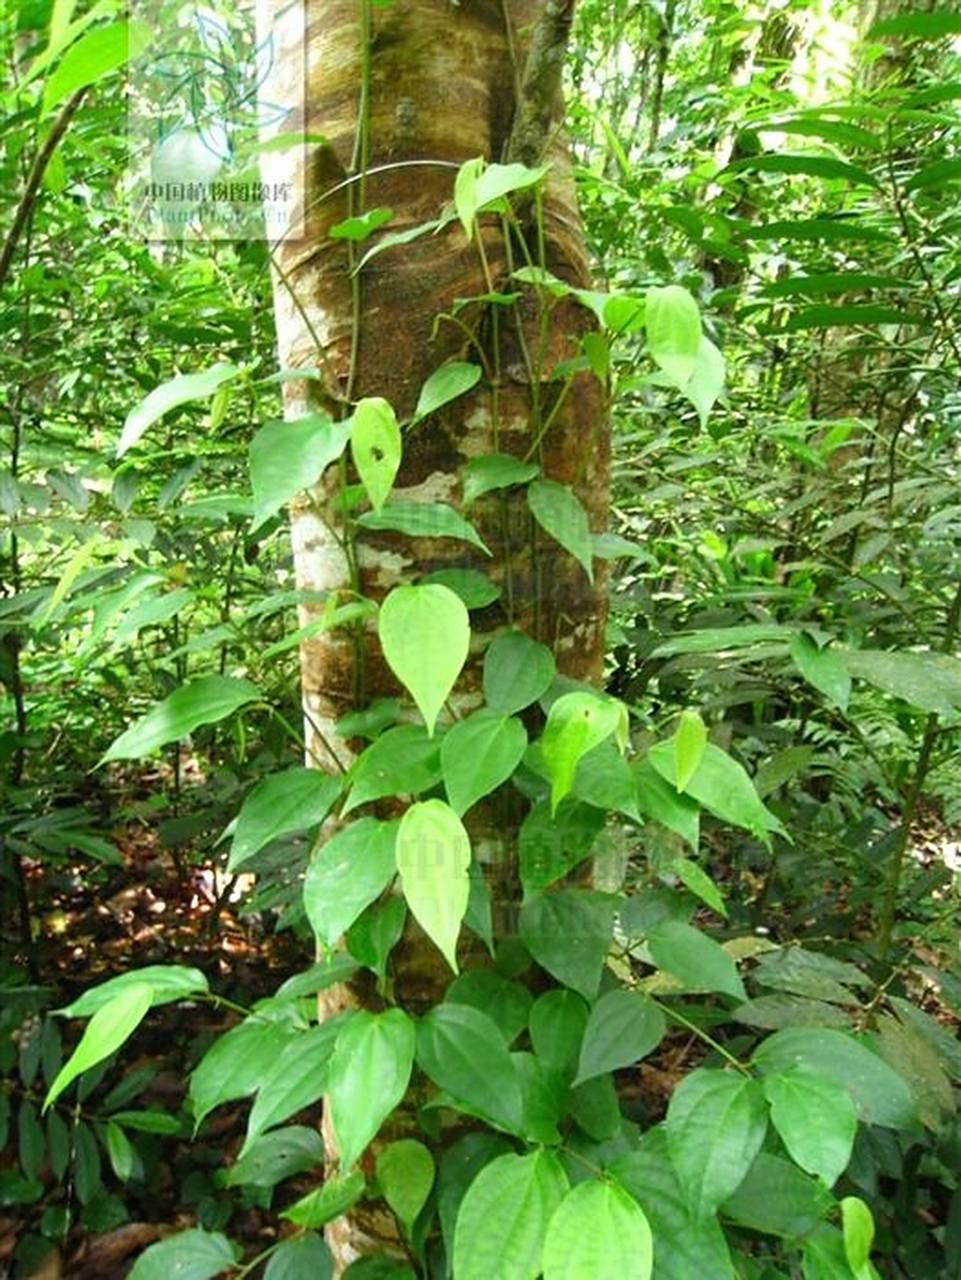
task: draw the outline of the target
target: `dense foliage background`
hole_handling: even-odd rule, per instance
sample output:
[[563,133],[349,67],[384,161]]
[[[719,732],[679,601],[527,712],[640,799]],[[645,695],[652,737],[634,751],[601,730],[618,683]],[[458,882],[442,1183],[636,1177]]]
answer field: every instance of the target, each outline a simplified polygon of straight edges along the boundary
[[[609,375],[616,444],[614,528],[635,546],[614,564],[608,686],[633,712],[637,753],[673,729],[680,711],[699,711],[715,743],[744,765],[782,830],[770,840],[707,803],[696,864],[680,818],[608,824],[600,872],[635,888],[635,923],[691,918],[743,965],[750,999],[725,1006],[700,993],[683,1006],[693,1026],[617,1077],[622,1111],[643,1128],[661,1118],[672,1090],[714,1051],[737,1055],[760,1029],[871,1030],[882,1059],[914,1087],[919,1123],[862,1125],[845,1181],[875,1217],[874,1264],[884,1276],[961,1276],[959,871],[961,867],[961,520],[958,437],[961,420],[961,21],[949,8],[872,12],[854,3],[582,0],[569,56],[569,120],[582,208],[600,286],[632,295],[672,282],[690,290],[727,365],[726,389],[706,421],[645,362],[637,334],[613,343]],[[122,1275],[126,1255],[157,1237],[157,1221],[229,1230],[252,1252],[273,1240],[276,1175],[233,1164],[245,1115],[237,1102],[191,1144],[182,1115],[186,1075],[230,1018],[313,958],[299,890],[310,833],[286,832],[241,873],[227,872],[223,831],[260,778],[300,761],[296,601],[282,516],[252,532],[246,453],[255,430],[280,413],[264,243],[144,243],[127,233],[121,71],[109,68],[78,100],[33,200],[21,201],[58,110],[31,69],[69,18],[61,4],[7,2],[2,17],[1,230],[11,251],[0,256],[0,706],[2,954],[0,961],[0,1263],[31,1276],[52,1251],[68,1275]],[[198,965],[222,992],[185,1018],[163,1008],[124,1052],[83,1077],[77,1103],[40,1115],[40,1103],[78,1027],[47,1014],[130,964]],[[782,1159],[721,1209],[739,1277],[800,1276],[812,1279],[869,1275],[816,1239],[824,1208]],[[125,727],[190,677],[213,673],[251,678],[263,699],[139,763],[97,764]],[[127,414],[162,382],[221,361],[245,370],[226,390],[168,411],[119,462],[114,453]],[[660,1197],[665,1230],[687,1230],[666,1191]],[[136,1227],[125,1253],[116,1231]]]

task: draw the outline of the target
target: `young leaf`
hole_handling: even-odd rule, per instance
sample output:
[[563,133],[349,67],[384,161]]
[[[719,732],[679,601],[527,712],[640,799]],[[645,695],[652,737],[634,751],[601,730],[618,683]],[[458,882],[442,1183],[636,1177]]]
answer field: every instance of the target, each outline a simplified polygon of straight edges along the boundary
[[378,631],[385,659],[393,672],[410,693],[424,718],[429,735],[433,735],[438,713],[452,689],[467,657],[470,637],[470,625],[467,611],[461,600],[447,588],[435,584],[395,587],[385,599],[379,612]]
[[524,1156],[509,1154],[497,1158],[481,1170],[468,1189],[460,1205],[455,1230],[452,1269],[459,1280],[535,1280],[541,1273],[544,1248],[549,1222],[568,1189],[568,1180],[556,1156],[547,1151],[540,1150]]
[[637,1202],[615,1183],[588,1179],[570,1190],[561,1202],[549,1223],[543,1258],[543,1280],[627,1280],[649,1280],[653,1266],[653,1240],[649,1222]]
[[626,710],[620,701],[586,692],[562,694],[551,706],[540,744],[551,782],[551,807],[554,814],[560,802],[571,790],[578,764],[582,757],[613,734],[622,746],[626,736]]
[[448,403],[464,394],[475,386],[479,380],[482,372],[479,366],[467,362],[455,361],[441,366],[433,372],[422,386],[414,413],[413,422],[417,423]]
[[477,209],[476,191],[478,178],[484,167],[484,160],[480,157],[475,157],[463,163],[458,170],[454,186],[454,208],[468,239],[472,238],[474,221]]
[[851,676],[843,657],[836,651],[830,648],[820,648],[807,633],[800,632],[792,637],[789,648],[791,657],[803,677],[843,711],[847,709],[851,688]]
[[502,715],[512,715],[535,702],[550,687],[555,675],[555,662],[550,650],[521,631],[510,628],[496,636],[485,654],[483,676],[485,698],[489,709]]
[[379,397],[361,399],[354,411],[350,435],[351,454],[359,477],[375,512],[381,510],[389,495],[400,465],[402,450],[401,434],[393,408],[387,401]]
[[395,850],[398,824],[365,817],[352,823],[321,844],[308,865],[303,886],[303,901],[307,918],[324,951],[330,950],[357,918],[388,886],[396,873]]
[[696,302],[687,290],[674,285],[663,287],[651,287],[646,294],[645,322],[648,350],[653,360],[680,390],[684,390],[694,374],[702,339],[701,319]]
[[43,1110],[47,1110],[52,1104],[76,1078],[112,1054],[128,1039],[151,1007],[153,995],[150,986],[144,983],[131,983],[93,1015],[76,1049],[57,1074],[46,1095]]
[[854,1196],[847,1196],[841,1200],[842,1226],[845,1256],[857,1280],[871,1280],[875,1274],[870,1264],[870,1253],[874,1238],[874,1221],[870,1210],[864,1201]]
[[737,1072],[699,1068],[684,1078],[672,1094],[665,1123],[670,1157],[696,1218],[709,1216],[735,1190],[749,1169],[763,1142],[767,1125],[766,1107],[759,1083]]
[[411,911],[421,926],[442,952],[453,970],[457,972],[456,943],[468,903],[470,884],[468,872],[471,854],[469,837],[456,813],[442,801],[434,799],[413,804],[401,820],[396,842],[396,861],[405,898]]
[[764,1090],[771,1108],[771,1119],[792,1159],[805,1170],[820,1177],[828,1186],[832,1186],[848,1166],[857,1127],[857,1116],[850,1093],[834,1080],[803,1067],[768,1076],[764,1081]]
[[182,685],[117,738],[100,761],[100,765],[114,760],[143,758],[161,746],[184,738],[200,725],[218,722],[240,708],[261,698],[260,690],[247,680],[212,674],[189,681]]
[[510,1132],[519,1133],[522,1116],[522,1097],[516,1070],[502,1034],[491,1018],[472,1006],[451,1002],[435,1006],[422,1019],[417,1028],[417,1062],[435,1084],[471,1112]]
[[684,792],[688,784],[700,765],[707,741],[707,729],[699,714],[695,711],[685,710],[681,714],[678,726],[673,738],[675,757],[675,786],[679,792]]
[[403,1010],[394,1008],[378,1014],[359,1010],[339,1033],[329,1067],[328,1103],[337,1139],[341,1168],[346,1171],[355,1163],[390,1113],[402,1099],[407,1088],[413,1063],[415,1038],[414,1024]]
[[545,480],[534,480],[527,490],[529,508],[535,520],[552,538],[581,564],[590,582],[593,583],[593,553],[591,535],[586,511],[572,490],[553,481]]
[[[150,426],[169,411],[186,403],[211,396],[221,387],[240,376],[243,370],[235,365],[222,362],[199,374],[180,375],[157,387],[146,396],[127,416],[117,448],[117,458],[121,456],[136,443]],[[72,51],[75,55],[79,49],[79,44]]]
[[377,1155],[375,1168],[377,1179],[385,1200],[410,1236],[415,1220],[426,1202],[434,1182],[435,1168],[433,1156],[424,1144],[414,1139],[401,1139],[387,1145]]
[[526,483],[539,474],[538,464],[525,462],[511,455],[494,453],[471,459],[463,469],[463,502],[466,509],[480,496],[491,491]]
[[364,513],[357,522],[363,527],[379,531],[399,532],[411,537],[434,539],[439,538],[449,538],[467,542],[490,556],[490,551],[473,526],[448,504],[423,502],[395,502],[387,503],[380,511]]
[[651,954],[659,968],[667,970],[691,989],[715,991],[730,995],[740,1001],[746,1000],[747,996],[733,959],[720,945],[699,930],[680,921],[666,920],[648,932],[647,941]]
[[583,1039],[574,1085],[619,1068],[632,1065],[651,1052],[660,1042],[666,1030],[664,1015],[656,1005],[641,993],[623,989],[615,989],[600,997],[591,1011]]
[[484,709],[456,723],[444,736],[441,746],[441,758],[445,785],[451,806],[458,815],[463,815],[475,802],[493,791],[510,778],[522,758],[527,745],[527,734],[522,722],[515,717],[496,716]]
[[334,422],[327,414],[318,412],[290,422],[279,421],[266,423],[252,439],[249,450],[249,467],[254,503],[254,511],[251,532],[255,531],[298,493],[316,484],[327,467],[341,456],[351,433],[352,421]]
[[233,836],[227,867],[229,873],[252,857],[271,841],[296,831],[306,831],[322,822],[340,793],[340,781],[316,769],[303,766],[294,766],[264,778],[248,793],[233,825]]
[[224,1234],[197,1228],[177,1233],[149,1246],[137,1259],[129,1274],[129,1280],[170,1280],[174,1275],[180,1280],[209,1280],[234,1267],[239,1250]]

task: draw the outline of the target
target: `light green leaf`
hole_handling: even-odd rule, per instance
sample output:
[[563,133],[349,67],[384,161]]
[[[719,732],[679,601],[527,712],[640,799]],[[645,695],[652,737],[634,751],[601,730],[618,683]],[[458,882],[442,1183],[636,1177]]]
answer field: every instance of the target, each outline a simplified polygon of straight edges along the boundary
[[[117,457],[121,456],[138,441],[151,425],[171,410],[191,401],[210,397],[221,387],[240,376],[245,370],[232,364],[221,362],[198,374],[179,375],[155,388],[127,415],[117,449]],[[72,52],[80,48],[82,41]]]
[[438,713],[452,689],[467,657],[470,637],[470,625],[467,611],[461,600],[447,588],[435,584],[395,587],[385,599],[379,612],[378,631],[385,659],[393,672],[410,693],[425,721],[429,735],[433,734]]
[[533,958],[559,981],[591,1001],[597,993],[605,959],[611,944],[613,926],[618,900],[613,896],[589,889],[565,888],[531,898],[524,903],[520,911],[519,930],[522,940]]
[[698,1218],[708,1217],[735,1190],[748,1171],[763,1142],[767,1125],[766,1107],[759,1082],[736,1072],[700,1068],[685,1077],[672,1094],[665,1123],[670,1157],[682,1186],[688,1195],[692,1212]]
[[664,287],[651,287],[646,294],[645,324],[648,350],[655,363],[683,391],[694,374],[702,339],[701,319],[697,304],[689,292],[680,286],[671,285]]
[[654,1003],[639,992],[623,989],[615,989],[601,996],[592,1008],[583,1039],[575,1081],[576,1085],[601,1074],[634,1064],[656,1048],[666,1031],[664,1015]]
[[492,554],[472,524],[467,521],[451,506],[441,503],[393,501],[387,504],[379,511],[364,513],[357,521],[362,527],[378,531],[399,532],[411,537],[432,539],[447,538],[463,541],[475,546],[488,555]]
[[401,1009],[393,1008],[377,1015],[361,1010],[344,1026],[338,1037],[329,1067],[328,1102],[338,1145],[341,1167],[345,1171],[354,1164],[406,1092],[413,1064],[415,1039],[414,1023]]
[[746,1000],[747,996],[733,959],[719,944],[699,930],[680,921],[666,919],[647,933],[648,946],[656,964],[682,981],[687,989],[722,992],[740,1001]]
[[511,455],[499,453],[493,453],[471,459],[463,469],[463,501],[466,509],[478,498],[487,492],[526,483],[538,476],[539,468],[537,464],[523,461]]
[[417,1025],[417,1063],[434,1083],[466,1110],[509,1132],[519,1133],[522,1121],[522,1099],[520,1083],[505,1040],[496,1023],[484,1013],[471,1005],[454,1002],[445,1002],[432,1008]]
[[352,431],[352,421],[335,422],[325,413],[317,412],[291,422],[277,421],[268,423],[258,431],[251,442],[249,453],[249,467],[254,500],[252,531],[257,529],[298,493],[316,484],[327,467],[341,456]]
[[385,207],[377,207],[369,210],[362,214],[349,217],[332,226],[329,231],[331,238],[360,242],[367,239],[372,233],[391,220],[394,211]]
[[153,997],[151,987],[145,983],[131,983],[98,1010],[91,1019],[76,1049],[57,1074],[46,1095],[43,1110],[47,1109],[77,1077],[115,1052],[129,1037],[140,1023],[151,1006]]
[[589,580],[593,583],[592,543],[587,514],[580,501],[570,488],[549,480],[535,480],[530,485],[527,492],[529,507],[535,520],[552,538],[581,564]]
[[843,711],[847,709],[851,686],[851,677],[843,656],[832,648],[822,648],[806,633],[800,632],[792,637],[790,644],[790,655],[801,675]]
[[845,1256],[857,1280],[872,1280],[873,1270],[870,1265],[870,1253],[874,1238],[874,1224],[871,1212],[864,1201],[854,1196],[846,1196],[841,1201],[842,1226]]
[[587,1179],[567,1193],[549,1222],[543,1260],[544,1280],[642,1280],[649,1280],[653,1266],[653,1242],[650,1224],[636,1201],[616,1183]]
[[474,192],[474,198],[478,212],[489,208],[504,197],[517,191],[528,189],[541,181],[551,166],[547,164],[532,168],[519,163],[502,164],[493,163],[486,166],[478,176]]
[[375,1166],[377,1179],[386,1202],[410,1236],[415,1220],[426,1202],[434,1182],[435,1168],[433,1156],[424,1144],[414,1139],[401,1139],[387,1145],[378,1153]]
[[126,64],[129,59],[138,55],[149,45],[152,34],[148,25],[142,22],[118,21],[87,32],[69,48],[56,68],[45,82],[41,106],[41,116],[45,115],[79,89],[94,83],[104,76]]
[[396,861],[405,898],[412,913],[443,954],[453,970],[457,973],[456,943],[467,907],[470,887],[468,871],[471,855],[469,837],[456,813],[442,801],[433,799],[413,804],[404,814],[397,834]]
[[339,780],[316,769],[303,766],[293,766],[285,770],[265,777],[247,795],[232,826],[233,836],[227,868],[230,873],[252,857],[271,841],[296,831],[306,831],[323,821],[340,793],[341,785]]
[[772,1121],[793,1160],[805,1170],[820,1177],[828,1186],[832,1186],[848,1166],[857,1127],[857,1116],[851,1095],[835,1080],[800,1066],[764,1079],[764,1090],[770,1104]]
[[225,1235],[196,1228],[176,1234],[149,1246],[137,1259],[129,1274],[129,1280],[190,1280],[210,1280],[235,1265],[239,1250]]
[[303,886],[303,902],[308,921],[322,947],[330,951],[366,907],[384,891],[396,873],[395,850],[398,828],[397,822],[384,822],[371,817],[363,817],[339,831],[319,846],[308,864]]
[[522,758],[527,745],[527,733],[521,721],[514,717],[492,715],[489,711],[481,710],[455,724],[444,736],[440,747],[445,786],[451,806],[458,815],[462,815],[477,801],[494,790],[510,778]]
[[625,707],[617,700],[585,692],[562,694],[551,706],[540,743],[544,761],[551,779],[551,805],[553,814],[561,801],[571,790],[578,764],[582,757],[613,734],[621,747],[625,741],[627,713]]
[[86,991],[69,1005],[56,1011],[63,1017],[88,1017],[97,1012],[129,987],[145,985],[151,989],[151,1008],[209,991],[207,979],[201,971],[192,967],[169,965],[157,965],[128,970]]
[[360,400],[353,414],[350,438],[351,452],[357,472],[375,512],[379,512],[388,498],[400,465],[402,450],[401,434],[393,408],[387,401],[379,397],[370,397]]
[[[300,1199],[283,1212],[280,1216],[302,1227],[313,1229],[319,1228],[332,1219],[346,1213],[365,1191],[366,1185],[364,1174],[358,1169],[346,1175],[326,1178],[321,1186]],[[303,1280],[303,1273],[299,1273],[290,1280]]]
[[437,410],[472,389],[480,379],[482,371],[479,366],[468,362],[454,361],[441,366],[432,373],[422,386],[414,413],[413,422],[417,423]]
[[700,765],[707,741],[707,729],[699,714],[695,711],[685,710],[681,714],[676,732],[673,737],[675,757],[675,773],[674,780],[677,791],[683,792]]
[[540,1150],[524,1156],[505,1154],[487,1164],[470,1185],[460,1205],[455,1230],[452,1268],[458,1280],[534,1280],[541,1274],[543,1254],[549,1222],[568,1189],[568,1180],[556,1156],[547,1151]]
[[484,167],[484,160],[478,156],[463,163],[458,170],[454,186],[454,209],[469,240],[473,233],[473,225],[477,209],[476,191],[478,178]]
[[683,394],[696,408],[702,429],[706,426],[711,410],[724,389],[725,381],[725,361],[721,351],[703,334],[694,361],[693,371],[683,390]]
[[181,740],[201,725],[218,722],[242,707],[261,698],[260,690],[247,680],[211,674],[192,680],[181,686],[118,737],[100,761],[101,765],[113,760],[142,758],[167,743]]
[[520,630],[510,629],[497,635],[485,653],[483,672],[484,693],[488,708],[502,715],[511,715],[529,706],[544,694],[553,682],[556,670],[553,655],[547,647],[532,639]]

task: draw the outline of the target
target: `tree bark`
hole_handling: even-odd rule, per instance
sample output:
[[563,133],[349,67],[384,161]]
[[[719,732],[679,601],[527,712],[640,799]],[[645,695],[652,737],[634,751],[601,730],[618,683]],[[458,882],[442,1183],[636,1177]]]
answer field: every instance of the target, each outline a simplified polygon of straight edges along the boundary
[[[264,181],[290,183],[302,201],[300,234],[274,244],[274,296],[280,368],[320,367],[322,380],[285,382],[285,415],[291,419],[322,406],[340,418],[360,396],[383,396],[406,418],[429,374],[450,357],[484,362],[485,374],[475,389],[404,433],[404,456],[394,493],[403,501],[462,502],[460,469],[469,459],[496,451],[525,457],[532,449],[545,477],[574,487],[596,532],[607,522],[609,448],[603,391],[591,374],[551,381],[553,365],[575,354],[590,314],[568,299],[555,304],[545,324],[531,290],[511,309],[472,301],[447,320],[456,301],[518,286],[508,276],[518,247],[508,241],[500,217],[482,217],[482,254],[455,220],[438,232],[380,252],[358,271],[357,262],[377,236],[356,250],[328,233],[343,218],[377,206],[393,210],[385,235],[435,220],[452,196],[456,168],[473,157],[534,161],[537,148],[552,165],[541,202],[542,226],[528,237],[549,271],[580,287],[589,277],[562,123],[556,38],[569,24],[572,4],[548,0],[395,1],[390,6],[359,8],[366,0],[312,0],[306,14],[306,55],[301,65],[297,12],[276,0],[261,0],[259,42],[274,34],[273,63],[263,97],[289,107],[298,78],[306,74],[307,112],[290,114],[276,128],[324,135],[325,143],[265,155]],[[592,585],[581,567],[532,523],[523,491],[480,498],[469,514],[491,551],[491,559],[461,541],[360,531],[353,550],[344,550],[333,494],[341,479],[336,465],[315,490],[294,503],[290,521],[298,586],[321,591],[355,591],[378,602],[394,585],[449,567],[480,569],[502,589],[499,601],[472,614],[473,650],[451,701],[458,712],[479,705],[482,653],[495,633],[512,623],[552,646],[561,672],[581,680],[600,680],[604,647],[606,580],[600,563]],[[373,624],[351,635],[343,630],[312,637],[301,649],[302,681],[309,759],[331,769],[350,760],[357,744],[340,739],[335,723],[345,712],[400,690],[383,662]],[[417,1015],[440,999],[447,981],[439,955],[413,925],[392,958],[396,1002]],[[500,876],[511,867],[522,804],[510,793],[472,810],[468,822],[475,859]],[[374,1249],[397,1248],[398,1236],[387,1213],[365,1204],[327,1231],[338,1269]],[[325,1011],[377,1000],[367,983],[325,993]],[[549,55],[539,74],[527,54]]]

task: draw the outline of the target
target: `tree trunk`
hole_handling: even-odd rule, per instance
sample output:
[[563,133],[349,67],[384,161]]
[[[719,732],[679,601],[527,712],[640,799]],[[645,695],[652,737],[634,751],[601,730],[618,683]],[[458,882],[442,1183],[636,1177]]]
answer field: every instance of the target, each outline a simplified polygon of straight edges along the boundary
[[[436,218],[451,200],[457,167],[473,157],[551,161],[538,235],[529,209],[528,241],[546,269],[578,287],[589,282],[566,146],[560,130],[559,60],[572,5],[550,0],[476,0],[460,6],[445,0],[398,0],[381,8],[349,0],[315,0],[306,15],[306,54],[300,50],[298,11],[273,0],[261,0],[260,43],[274,33],[273,63],[263,98],[289,107],[305,65],[307,115],[295,112],[276,127],[323,135],[325,143],[265,155],[264,181],[289,182],[302,201],[300,234],[274,245],[274,296],[281,369],[320,367],[322,379],[285,382],[285,414],[292,419],[321,406],[341,418],[361,396],[382,396],[406,419],[428,374],[451,357],[484,363],[485,376],[472,391],[405,432],[403,461],[394,492],[403,501],[461,502],[460,469],[467,460],[496,451],[535,458],[545,477],[574,487],[596,533],[606,525],[608,444],[603,391],[591,374],[551,381],[553,365],[576,353],[590,313],[566,298],[553,307],[546,322],[530,289],[512,308],[477,301],[452,312],[455,301],[519,287],[508,278],[518,250],[494,215],[481,218],[481,253],[455,220],[436,233],[382,251],[358,271],[358,261],[378,237],[356,247],[330,236],[330,227],[363,210],[384,206],[393,212],[385,233],[404,231]],[[581,680],[599,680],[603,659],[606,585],[602,568],[591,583],[578,563],[532,524],[524,493],[513,490],[479,499],[469,514],[493,556],[451,538],[416,538],[359,529],[352,549],[341,545],[342,520],[330,499],[341,476],[330,474],[292,509],[292,540],[299,587],[359,593],[377,602],[395,585],[446,567],[481,569],[502,589],[499,601],[472,614],[472,654],[451,700],[456,711],[479,705],[482,650],[497,631],[512,623],[552,646],[561,672]],[[335,723],[345,712],[399,691],[369,627],[314,636],[302,648],[302,684],[310,760],[331,769],[347,764],[356,745],[339,737]],[[523,807],[511,793],[472,809],[468,823],[475,858],[500,879],[499,893],[509,895],[516,832]],[[393,957],[394,998],[414,1015],[440,1000],[447,982],[438,953],[412,925]],[[339,1269],[358,1256],[397,1243],[391,1217],[364,1204],[327,1233]],[[362,982],[324,995],[327,1014],[351,1002],[376,1006],[377,994]]]

